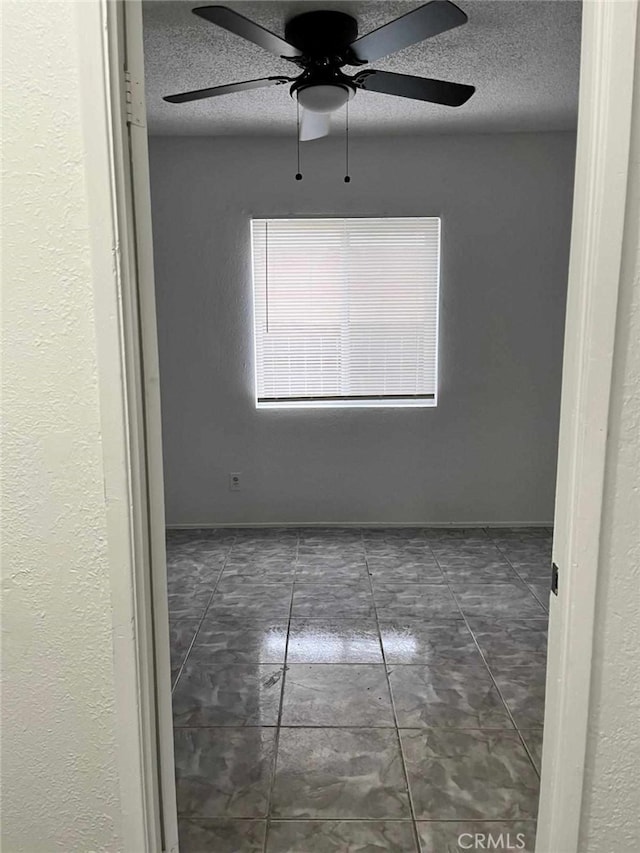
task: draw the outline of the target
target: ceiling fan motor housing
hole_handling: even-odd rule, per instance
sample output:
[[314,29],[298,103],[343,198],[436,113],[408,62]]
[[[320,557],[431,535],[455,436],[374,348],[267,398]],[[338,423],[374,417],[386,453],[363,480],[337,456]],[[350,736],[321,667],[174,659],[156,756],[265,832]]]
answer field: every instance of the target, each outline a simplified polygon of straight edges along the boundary
[[350,15],[337,11],[318,10],[303,13],[292,18],[285,26],[285,39],[300,50],[310,61],[327,59],[337,66],[349,64],[350,45],[358,37],[358,22]]
[[357,21],[349,15],[338,11],[316,10],[297,15],[285,25],[285,39],[302,51],[303,57],[295,61],[305,70],[291,85],[290,93],[306,109],[316,112],[332,112],[342,106],[355,95],[355,86],[341,70],[342,66],[352,62],[350,45],[357,38],[358,30]]

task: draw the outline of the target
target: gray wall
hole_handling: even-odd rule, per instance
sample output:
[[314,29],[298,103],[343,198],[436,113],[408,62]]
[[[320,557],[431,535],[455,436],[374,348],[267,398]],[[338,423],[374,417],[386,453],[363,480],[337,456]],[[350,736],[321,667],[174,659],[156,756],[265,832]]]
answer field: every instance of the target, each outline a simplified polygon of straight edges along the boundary
[[[303,146],[303,182],[295,182],[295,143],[281,139],[152,138],[151,173],[162,391],[167,523],[374,522],[548,522],[552,519],[575,135],[559,133],[352,140],[350,185],[344,184],[343,140],[331,138]],[[258,411],[254,408],[249,217],[304,214],[442,216],[442,266],[439,406],[435,409]],[[228,472],[243,472],[243,490],[229,492]]]

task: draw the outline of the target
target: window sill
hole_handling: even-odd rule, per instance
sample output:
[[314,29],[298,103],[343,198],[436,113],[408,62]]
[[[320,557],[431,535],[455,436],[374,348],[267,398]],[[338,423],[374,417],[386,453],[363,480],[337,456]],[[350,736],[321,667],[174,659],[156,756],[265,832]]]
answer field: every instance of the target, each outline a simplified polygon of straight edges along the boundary
[[313,400],[305,401],[297,400],[259,401],[255,404],[258,410],[269,409],[350,409],[373,408],[433,408],[437,406],[437,399],[422,399],[418,400],[410,399],[401,400],[387,399],[364,399],[360,400]]

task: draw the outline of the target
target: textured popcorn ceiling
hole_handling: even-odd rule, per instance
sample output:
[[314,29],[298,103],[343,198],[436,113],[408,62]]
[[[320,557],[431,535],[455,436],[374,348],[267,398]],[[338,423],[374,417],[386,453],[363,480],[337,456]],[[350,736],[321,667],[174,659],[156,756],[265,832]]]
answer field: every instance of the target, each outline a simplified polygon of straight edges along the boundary
[[[455,109],[369,92],[358,92],[350,105],[350,126],[357,134],[524,131],[573,129],[576,123],[579,70],[581,4],[575,0],[462,0],[457,4],[469,15],[469,23],[374,63],[370,67],[476,85],[477,91],[469,103]],[[295,133],[296,109],[286,86],[246,92],[180,105],[164,103],[163,95],[277,74],[296,76],[297,67],[193,15],[190,9],[206,3],[150,0],[144,4],[147,104],[150,133],[185,135],[274,135]],[[280,2],[229,2],[225,4],[279,34],[283,34],[285,22],[295,14],[312,9],[340,9],[357,18],[361,35],[423,4],[404,0],[373,0],[369,2]]]

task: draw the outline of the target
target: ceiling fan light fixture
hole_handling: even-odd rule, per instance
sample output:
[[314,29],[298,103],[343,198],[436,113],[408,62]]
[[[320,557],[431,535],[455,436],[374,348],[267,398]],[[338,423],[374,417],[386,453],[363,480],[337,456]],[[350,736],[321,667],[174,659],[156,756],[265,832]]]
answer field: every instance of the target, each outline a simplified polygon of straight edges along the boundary
[[355,92],[349,87],[337,84],[318,84],[299,87],[296,91],[296,96],[301,107],[312,112],[323,113],[331,113],[343,107]]
[[274,75],[165,96],[164,100],[178,104],[254,89],[290,84],[289,95],[298,100],[299,140],[313,139],[328,135],[331,115],[347,104],[357,91],[372,92],[454,107],[463,105],[475,92],[474,86],[367,68],[352,76],[341,71],[344,66],[362,66],[467,23],[467,15],[450,0],[430,0],[422,5],[358,38],[357,20],[344,12],[318,9],[296,15],[286,23],[284,39],[233,10],[220,5],[197,7],[193,12],[211,23],[296,65],[302,71],[296,77]]

